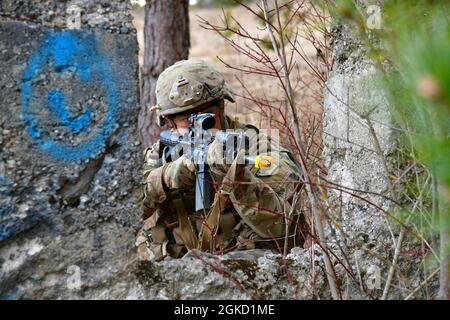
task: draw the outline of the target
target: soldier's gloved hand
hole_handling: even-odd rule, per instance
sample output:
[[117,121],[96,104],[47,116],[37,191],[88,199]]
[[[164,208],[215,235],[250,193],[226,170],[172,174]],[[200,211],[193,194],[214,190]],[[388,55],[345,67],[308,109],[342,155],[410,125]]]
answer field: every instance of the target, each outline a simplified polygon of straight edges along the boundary
[[191,188],[195,186],[195,166],[193,162],[184,155],[176,160],[165,165],[162,176],[165,187],[173,190],[178,189],[182,189]]
[[227,173],[230,164],[227,164],[223,149],[223,144],[218,141],[219,140],[214,140],[208,147],[207,152],[206,161],[211,171],[217,175],[223,176]]

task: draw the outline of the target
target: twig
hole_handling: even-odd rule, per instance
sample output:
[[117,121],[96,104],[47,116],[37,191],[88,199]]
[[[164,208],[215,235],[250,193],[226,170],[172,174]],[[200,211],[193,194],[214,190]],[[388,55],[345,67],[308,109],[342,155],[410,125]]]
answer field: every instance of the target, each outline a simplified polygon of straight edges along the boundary
[[409,300],[410,299],[421,289],[435,276],[439,273],[440,269],[441,268],[437,268],[434,272],[427,277],[423,282],[408,295],[405,299],[405,300]]
[[[281,69],[281,83],[286,93],[286,96],[288,100],[291,112],[293,118],[292,118],[295,134],[296,141],[299,147],[303,154],[305,149],[303,143],[301,136],[301,127],[295,107],[293,92],[286,61],[286,56],[284,46],[284,35],[280,32],[279,37],[280,45],[278,45],[276,40],[272,29],[273,25],[269,23],[268,13],[267,0],[261,0],[263,7],[263,11],[266,22],[266,26],[269,37],[272,43],[273,50],[274,50],[278,58]],[[279,28],[281,28],[281,23],[279,17],[279,8],[276,0],[275,1],[275,7],[277,14],[277,20],[279,24]],[[275,32],[278,29],[274,28]]]
[[354,256],[355,260],[355,264],[358,277],[359,281],[360,287],[361,292],[364,292],[364,290],[361,274],[358,261],[356,254],[355,252]]
[[395,250],[394,257],[389,272],[385,287],[384,288],[381,300],[385,300],[389,291],[390,285],[395,271],[395,267],[397,263],[404,235],[404,229],[402,229],[397,240],[397,244]]

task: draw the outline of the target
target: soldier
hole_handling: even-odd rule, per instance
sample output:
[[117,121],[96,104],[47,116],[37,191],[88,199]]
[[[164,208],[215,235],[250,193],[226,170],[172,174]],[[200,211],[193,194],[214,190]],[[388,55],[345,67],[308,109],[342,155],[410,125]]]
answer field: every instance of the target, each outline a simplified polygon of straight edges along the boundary
[[183,256],[190,248],[217,253],[222,253],[235,249],[268,248],[278,250],[284,247],[285,239],[288,239],[288,247],[303,245],[302,227],[305,222],[299,211],[298,191],[301,186],[301,176],[298,164],[289,151],[279,147],[275,140],[262,134],[253,126],[240,124],[226,116],[224,110],[225,99],[234,103],[233,96],[222,75],[202,60],[185,60],[176,63],[167,69],[159,76],[156,87],[157,105],[152,109],[157,112],[160,125],[167,124],[172,131],[182,134],[190,130],[189,115],[193,113],[213,113],[216,120],[215,129],[250,129],[257,133],[252,136],[249,146],[254,152],[262,142],[269,145],[270,153],[274,158],[273,165],[267,168],[261,168],[239,161],[245,152],[239,152],[235,159],[227,164],[222,155],[223,146],[216,140],[208,146],[206,161],[210,169],[215,192],[214,202],[208,212],[196,212],[194,207],[196,166],[190,159],[183,155],[174,161],[168,162],[161,161],[159,141],[144,152],[144,175],[143,224],[138,234],[136,243],[140,260],[161,260],[168,256],[177,258]]

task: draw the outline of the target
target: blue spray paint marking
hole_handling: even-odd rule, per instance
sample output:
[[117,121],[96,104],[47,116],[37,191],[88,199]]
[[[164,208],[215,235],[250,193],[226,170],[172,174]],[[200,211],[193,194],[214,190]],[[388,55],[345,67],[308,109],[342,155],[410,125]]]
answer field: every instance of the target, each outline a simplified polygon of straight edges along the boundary
[[91,109],[87,107],[84,113],[77,117],[73,117],[68,107],[65,103],[65,99],[63,94],[58,90],[51,90],[48,95],[48,103],[51,110],[56,116],[59,122],[65,126],[68,129],[74,133],[79,133],[84,130],[89,126],[91,119]]
[[[50,34],[31,56],[24,72],[21,87],[21,99],[22,117],[26,130],[37,146],[58,160],[67,161],[80,161],[98,156],[104,149],[107,140],[116,129],[122,104],[125,100],[117,88],[118,80],[111,71],[111,58],[107,55],[101,53],[98,47],[100,40],[94,34],[72,30]],[[92,120],[93,109],[87,105],[81,114],[77,115],[70,111],[68,104],[71,100],[69,95],[58,88],[47,88],[47,96],[42,96],[35,86],[41,73],[48,72],[55,72],[56,78],[70,73],[79,78],[86,87],[95,87],[102,88],[101,92],[105,92],[105,99],[107,107],[103,121],[95,126]],[[6,240],[16,234],[32,227],[41,221],[47,219],[47,214],[38,203],[26,213],[25,217],[13,214],[18,212],[13,203],[15,189],[10,182],[0,177],[0,241]],[[60,125],[73,134],[83,134],[90,139],[76,146],[53,140],[47,133],[53,128],[46,128],[42,126],[43,121],[36,115],[40,114],[49,115]],[[39,112],[44,108],[51,112]],[[89,130],[95,130],[88,135]]]
[[[30,58],[23,74],[23,81],[21,86],[22,96],[21,94],[22,115],[28,134],[42,150],[59,160],[66,161],[81,161],[88,158],[95,158],[103,151],[107,140],[116,128],[121,105],[124,100],[117,88],[117,81],[111,72],[111,65],[109,57],[99,52],[96,35],[74,30],[70,30],[50,35]],[[91,139],[77,146],[73,146],[61,142],[55,141],[46,134],[46,130],[40,125],[40,121],[35,115],[40,108],[47,107],[55,117],[58,122],[71,132],[78,134],[87,131],[91,123],[91,115],[92,111],[89,107],[80,115],[76,116],[71,113],[65,102],[68,101],[60,90],[50,89],[47,98],[47,106],[43,106],[38,102],[33,85],[35,78],[43,72],[46,66],[52,67],[55,73],[74,72],[87,85],[99,84],[105,91],[108,107],[103,122]]]

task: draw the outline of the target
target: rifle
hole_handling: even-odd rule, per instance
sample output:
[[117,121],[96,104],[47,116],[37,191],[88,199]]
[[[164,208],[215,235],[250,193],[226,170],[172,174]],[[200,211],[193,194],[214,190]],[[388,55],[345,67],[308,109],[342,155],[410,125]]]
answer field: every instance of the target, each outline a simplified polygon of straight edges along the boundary
[[[160,143],[159,154],[160,158],[169,162],[175,160],[183,154],[196,164],[195,210],[198,211],[209,209],[212,204],[213,197],[211,185],[211,177],[206,158],[208,147],[214,140],[218,140],[223,146],[223,158],[231,163],[241,149],[248,150],[249,139],[244,132],[230,132],[213,129],[215,125],[214,113],[194,113],[189,116],[190,129],[186,135],[181,135],[167,130],[160,132]],[[265,168],[270,167],[272,160],[270,156],[262,156],[253,157],[248,155],[244,157],[245,164],[254,163],[257,168]]]

